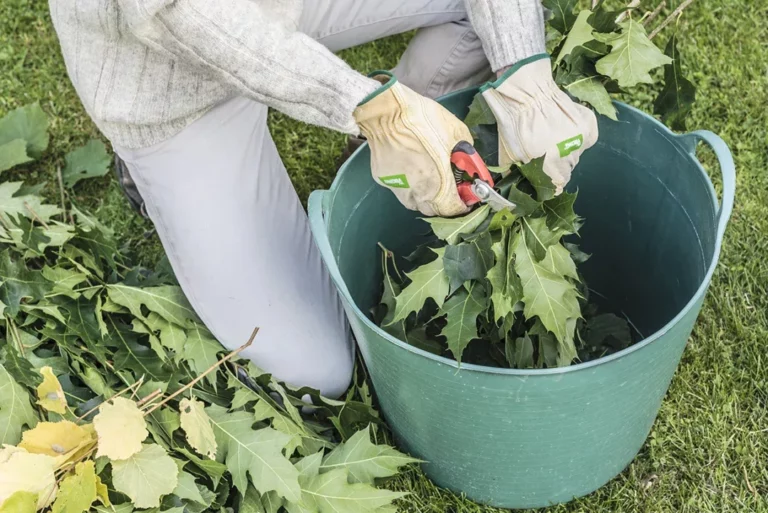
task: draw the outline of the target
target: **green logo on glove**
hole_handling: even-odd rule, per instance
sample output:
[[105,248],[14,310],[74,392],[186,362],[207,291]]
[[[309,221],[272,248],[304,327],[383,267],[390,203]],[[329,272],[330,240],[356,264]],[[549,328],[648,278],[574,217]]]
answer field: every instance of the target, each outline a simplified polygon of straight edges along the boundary
[[573,152],[581,148],[583,144],[583,136],[584,135],[580,134],[576,136],[565,140],[557,144],[557,145],[561,159],[569,155]]
[[381,182],[386,185],[390,187],[397,188],[409,188],[409,184],[407,178],[403,173],[398,175],[393,175],[380,178]]

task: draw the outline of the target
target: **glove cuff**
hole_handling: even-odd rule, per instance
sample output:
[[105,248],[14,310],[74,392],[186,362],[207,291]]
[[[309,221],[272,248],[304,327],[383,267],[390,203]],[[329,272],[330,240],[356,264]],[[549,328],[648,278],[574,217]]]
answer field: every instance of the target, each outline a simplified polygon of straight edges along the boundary
[[524,67],[531,63],[546,59],[551,61],[551,56],[547,53],[540,53],[521,60],[519,61],[508,69],[499,77],[495,81],[489,82],[480,87],[479,92],[481,93],[490,88],[498,89],[507,79]]
[[397,83],[397,79],[391,72],[383,70],[375,70],[368,74],[368,78],[373,78],[383,85],[366,96],[358,105],[358,107],[365,104],[384,92]]

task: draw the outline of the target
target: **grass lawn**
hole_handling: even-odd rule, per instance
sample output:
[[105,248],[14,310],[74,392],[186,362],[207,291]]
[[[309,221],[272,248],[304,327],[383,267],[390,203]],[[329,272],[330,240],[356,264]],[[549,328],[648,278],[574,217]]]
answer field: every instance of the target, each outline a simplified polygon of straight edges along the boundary
[[[768,511],[768,333],[768,59],[768,0],[698,0],[686,11],[680,26],[680,40],[689,75],[698,87],[698,98],[688,128],[713,130],[726,140],[735,155],[738,177],[737,201],[720,264],[703,310],[648,441],[629,469],[593,495],[547,511],[620,512],[729,512]],[[67,78],[47,9],[43,0],[1,0],[0,9],[0,116],[16,107],[38,100],[51,119],[51,145],[41,163],[7,173],[3,178],[22,178],[30,184],[45,181],[47,194],[57,203],[56,172],[68,150],[99,134],[86,115]],[[270,115],[270,129],[302,200],[313,190],[329,186],[345,140],[342,135],[296,122],[276,113]],[[151,265],[163,254],[149,223],[132,214],[112,176],[77,184],[73,200],[93,212]],[[413,493],[399,504],[403,512],[493,512],[435,487],[415,469],[394,484]],[[409,36],[399,36],[346,51],[341,55],[360,71],[394,66]],[[652,96],[649,91],[635,95],[630,102],[648,111]],[[717,168],[712,154],[702,149],[701,156],[706,165]],[[672,8],[681,1],[671,0]]]

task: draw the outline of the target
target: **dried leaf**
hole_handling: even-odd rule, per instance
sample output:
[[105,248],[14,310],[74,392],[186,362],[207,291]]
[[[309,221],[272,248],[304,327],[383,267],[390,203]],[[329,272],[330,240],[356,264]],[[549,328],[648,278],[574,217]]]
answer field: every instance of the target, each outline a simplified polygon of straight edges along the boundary
[[56,495],[55,464],[54,458],[41,454],[32,454],[20,448],[6,446],[0,452],[0,505],[15,493],[21,491],[31,492],[38,495],[37,505],[38,509],[46,507],[54,500]]
[[96,442],[91,425],[81,426],[67,420],[62,420],[57,422],[40,422],[33,428],[24,432],[19,447],[24,449],[30,453],[43,454],[57,458],[68,455]]
[[64,415],[67,410],[67,403],[61,385],[50,367],[47,366],[40,369],[40,373],[43,377],[43,382],[37,388],[38,404],[47,410]]
[[142,450],[142,443],[148,435],[146,424],[142,413],[134,401],[121,397],[117,397],[108,402],[103,403],[93,421],[94,427],[98,436],[98,446],[97,457],[105,456],[114,461],[128,459]]

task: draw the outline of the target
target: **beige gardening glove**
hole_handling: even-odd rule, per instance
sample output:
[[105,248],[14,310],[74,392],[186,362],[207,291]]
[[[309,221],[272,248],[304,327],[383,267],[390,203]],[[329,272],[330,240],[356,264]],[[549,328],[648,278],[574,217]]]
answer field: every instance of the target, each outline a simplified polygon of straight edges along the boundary
[[598,136],[597,118],[591,110],[571,100],[569,96],[558,88],[552,77],[549,55],[541,54],[522,61],[503,73],[499,79],[481,88],[483,96],[497,119],[499,138],[499,165],[506,166],[515,163],[526,163],[535,158],[545,156],[543,171],[552,179],[556,189],[556,194],[560,194],[570,179],[572,171],[584,151],[596,143]]
[[390,189],[406,208],[419,211],[426,216],[453,216],[467,212],[468,208],[459,197],[450,161],[451,152],[456,143],[462,140],[474,142],[465,124],[436,102],[417,93],[399,82],[391,73],[382,71],[373,73],[373,78],[382,83],[381,87],[362,101],[353,114],[363,135],[367,138],[371,153],[371,168],[374,179],[380,184]]

